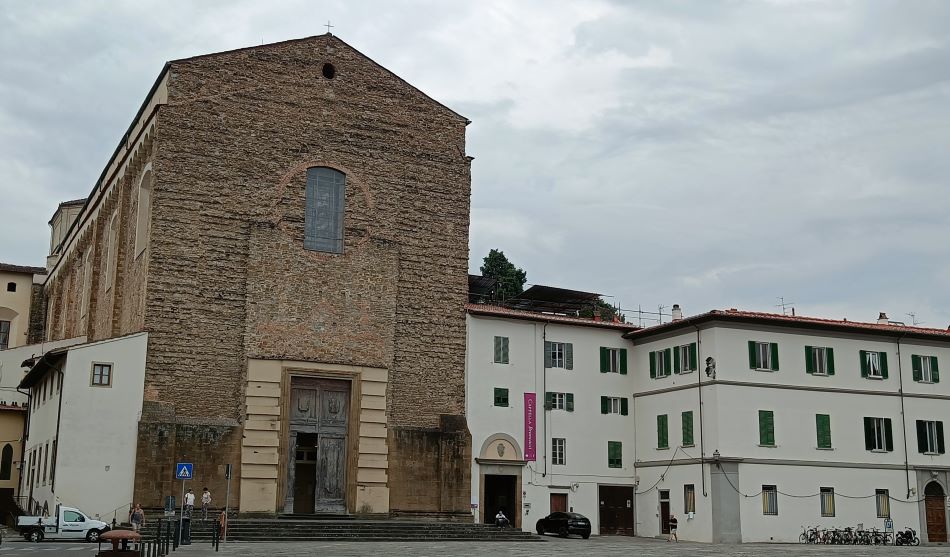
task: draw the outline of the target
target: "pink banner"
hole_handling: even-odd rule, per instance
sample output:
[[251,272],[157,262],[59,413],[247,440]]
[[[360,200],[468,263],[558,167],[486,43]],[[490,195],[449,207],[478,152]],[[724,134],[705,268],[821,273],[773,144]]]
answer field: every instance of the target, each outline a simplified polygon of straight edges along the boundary
[[536,393],[524,393],[524,423],[525,421],[524,457],[526,461],[536,461]]

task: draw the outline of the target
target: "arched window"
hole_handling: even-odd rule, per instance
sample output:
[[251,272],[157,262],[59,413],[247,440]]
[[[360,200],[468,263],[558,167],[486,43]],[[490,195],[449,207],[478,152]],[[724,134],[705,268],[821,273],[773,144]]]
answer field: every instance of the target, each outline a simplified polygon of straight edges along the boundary
[[152,173],[151,168],[147,167],[140,182],[138,190],[137,211],[136,216],[135,257],[142,253],[147,245],[150,229],[152,189]]
[[334,253],[343,253],[343,240],[345,197],[345,173],[326,167],[312,167],[307,170],[304,249]]
[[8,282],[6,290],[9,292],[16,292],[17,286],[15,282]]
[[13,455],[13,446],[9,443],[4,446],[0,455],[0,480],[10,480],[11,478]]

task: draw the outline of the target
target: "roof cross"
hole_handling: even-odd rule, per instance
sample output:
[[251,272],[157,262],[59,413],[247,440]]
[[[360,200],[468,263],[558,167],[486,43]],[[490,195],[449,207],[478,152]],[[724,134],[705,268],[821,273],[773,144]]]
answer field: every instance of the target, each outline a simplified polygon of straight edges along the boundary
[[329,20],[328,21],[326,25],[325,23],[325,27],[327,27],[327,34],[330,34],[330,28],[335,26],[332,26]]

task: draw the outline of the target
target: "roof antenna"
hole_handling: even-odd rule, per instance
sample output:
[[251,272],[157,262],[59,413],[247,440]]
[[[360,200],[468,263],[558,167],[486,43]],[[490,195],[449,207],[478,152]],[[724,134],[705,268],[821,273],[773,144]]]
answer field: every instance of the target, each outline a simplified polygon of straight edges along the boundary
[[923,324],[923,322],[917,320],[915,311],[904,314],[910,317],[911,319],[912,326],[917,326],[921,324]]
[[786,302],[782,296],[778,297],[779,303],[774,307],[782,307],[782,315],[788,315],[788,311],[790,310],[793,317],[795,315],[793,306],[794,302]]

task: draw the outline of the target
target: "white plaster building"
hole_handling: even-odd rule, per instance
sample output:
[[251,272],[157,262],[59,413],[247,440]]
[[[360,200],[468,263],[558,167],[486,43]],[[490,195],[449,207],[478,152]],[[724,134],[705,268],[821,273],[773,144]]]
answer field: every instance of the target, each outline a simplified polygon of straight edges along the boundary
[[[943,422],[950,418],[950,387],[939,379],[939,363],[950,361],[950,331],[889,324],[883,316],[880,323],[861,323],[728,310],[711,312],[630,333],[636,433],[637,535],[652,536],[665,531],[669,511],[677,514],[681,539],[718,542],[751,541],[795,542],[803,526],[884,528],[887,517],[898,527],[914,526],[924,542],[946,541],[950,457],[945,453]],[[695,345],[694,369],[684,369],[676,350]]]
[[108,521],[115,517],[120,521],[125,520],[132,501],[138,426],[142,406],[147,332],[118,338],[52,349],[41,355],[19,384],[20,389],[29,391],[28,433],[25,442],[25,453],[20,492],[29,502],[30,511],[51,512],[58,503],[80,508],[89,515]]
[[[568,317],[475,304],[467,305],[466,399],[468,423],[473,438],[472,501],[476,521],[491,522],[500,507],[518,528],[534,530],[536,521],[554,510],[573,510],[590,518],[593,532],[633,533],[633,457],[634,435],[630,413],[632,392],[629,367],[630,357],[622,334],[635,328],[626,324]],[[535,413],[526,408],[526,396],[536,398]],[[531,434],[525,430],[528,425],[535,427],[533,456]]]

